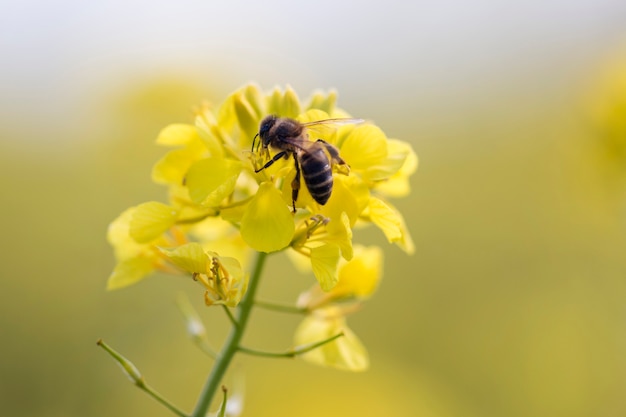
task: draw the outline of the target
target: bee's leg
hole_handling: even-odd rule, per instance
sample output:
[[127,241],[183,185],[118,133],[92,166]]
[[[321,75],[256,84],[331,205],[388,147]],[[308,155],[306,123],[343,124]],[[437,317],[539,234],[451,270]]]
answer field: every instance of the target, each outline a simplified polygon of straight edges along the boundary
[[341,158],[339,154],[339,150],[333,145],[328,143],[321,139],[318,139],[317,142],[322,144],[330,155],[332,163],[339,166],[338,172],[345,175],[349,175],[350,171],[350,166]]
[[328,143],[322,139],[318,139],[317,142],[321,143],[326,149],[330,155],[334,163],[342,165],[347,165],[345,161],[340,157],[338,149],[333,145]]
[[293,213],[297,212],[296,211],[295,203],[298,197],[300,185],[300,180],[301,172],[297,158],[295,152],[293,155],[296,170],[296,174],[294,179],[291,184],[292,190],[292,197]]
[[258,169],[255,169],[255,173],[257,173],[267,168],[273,164],[275,162],[288,154],[284,151],[277,154],[270,160],[261,168],[257,170]]

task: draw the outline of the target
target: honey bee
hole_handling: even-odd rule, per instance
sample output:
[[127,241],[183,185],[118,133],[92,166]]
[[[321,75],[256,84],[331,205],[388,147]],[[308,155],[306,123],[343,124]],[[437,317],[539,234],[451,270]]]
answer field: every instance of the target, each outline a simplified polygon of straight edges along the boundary
[[268,152],[268,146],[279,151],[264,166],[254,171],[257,173],[269,167],[282,158],[293,156],[296,172],[295,177],[291,184],[293,213],[296,211],[295,203],[298,197],[300,186],[300,178],[303,177],[306,186],[314,200],[321,205],[326,204],[331,194],[333,186],[332,164],[338,164],[350,168],[340,156],[337,148],[321,139],[315,141],[309,140],[308,129],[317,125],[336,125],[354,123],[363,123],[362,119],[341,118],[337,119],[327,119],[305,123],[290,118],[271,115],[266,117],[261,121],[259,131],[253,140],[252,147],[253,153],[257,137],[261,137],[257,148],[262,145],[263,150]]

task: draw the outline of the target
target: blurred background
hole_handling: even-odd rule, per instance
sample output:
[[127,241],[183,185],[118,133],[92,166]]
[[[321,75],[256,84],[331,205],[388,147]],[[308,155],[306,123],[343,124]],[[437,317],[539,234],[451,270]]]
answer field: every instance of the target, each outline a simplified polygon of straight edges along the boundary
[[[3,416],[52,416],[171,415],[168,411],[129,383],[112,360],[94,344],[100,337],[132,359],[153,386],[186,410],[191,410],[212,363],[186,339],[184,326],[174,302],[178,290],[186,291],[200,310],[217,347],[228,329],[222,312],[202,309],[201,292],[189,282],[159,275],[119,292],[105,292],[105,283],[115,261],[105,238],[107,224],[126,208],[147,200],[165,201],[165,190],[150,182],[150,169],[163,152],[152,143],[160,129],[169,123],[191,121],[191,108],[206,99],[217,104],[242,84],[255,81],[264,89],[290,84],[304,100],[314,89],[338,89],[340,106],[356,116],[374,120],[390,136],[412,142],[421,160],[410,197],[395,203],[404,214],[418,249],[412,258],[386,244],[382,235],[372,229],[356,236],[358,241],[386,246],[385,277],[377,295],[348,321],[370,351],[372,368],[362,375],[318,368],[300,361],[239,358],[234,372],[245,378],[245,416],[365,416],[382,415],[438,417],[499,416],[622,416],[626,414],[626,72],[626,2],[615,0],[377,2],[320,0],[314,3],[218,1],[2,1],[0,5],[0,164],[2,168],[0,319],[0,403]],[[248,345],[277,350],[288,348],[298,318],[260,311],[247,338]],[[314,280],[296,273],[286,258],[272,258],[260,293],[289,301]]]

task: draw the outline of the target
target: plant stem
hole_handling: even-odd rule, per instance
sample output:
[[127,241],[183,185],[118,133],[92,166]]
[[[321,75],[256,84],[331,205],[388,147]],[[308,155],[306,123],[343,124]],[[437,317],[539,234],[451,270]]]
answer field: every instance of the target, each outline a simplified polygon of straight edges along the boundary
[[237,308],[237,320],[238,326],[233,326],[227,339],[221,350],[204,386],[191,417],[205,417],[213,399],[228,368],[238,348],[243,335],[250,315],[261,274],[267,254],[259,251],[249,282],[247,291]]
[[175,414],[181,417],[188,417],[188,415],[184,412],[178,408],[160,394],[153,389],[148,385],[138,385],[138,387],[145,391],[145,392],[151,396],[157,401],[173,412]]
[[223,309],[228,317],[232,325],[235,327],[239,326],[239,324],[233,315],[228,306],[224,305],[222,305]]
[[136,386],[151,396],[157,401],[169,409],[174,413],[180,417],[188,417],[188,415],[177,407],[147,384],[141,373],[134,364],[100,339],[97,341],[97,345],[103,348],[108,353],[119,363],[128,377],[133,381]]
[[318,342],[305,345],[292,349],[286,352],[269,352],[261,351],[240,346],[239,349],[242,353],[258,356],[278,358],[293,358],[297,356],[318,348],[339,338],[345,335],[342,331],[340,333]]
[[307,308],[303,307],[299,307],[292,305],[283,304],[267,301],[255,299],[255,305],[262,308],[275,311],[287,313],[298,314],[304,314],[308,312]]

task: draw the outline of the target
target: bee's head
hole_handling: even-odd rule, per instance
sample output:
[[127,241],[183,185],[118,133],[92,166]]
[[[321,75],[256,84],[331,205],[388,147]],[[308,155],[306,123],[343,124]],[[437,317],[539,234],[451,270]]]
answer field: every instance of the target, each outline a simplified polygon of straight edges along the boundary
[[254,152],[254,145],[256,142],[256,138],[260,136],[262,139],[258,142],[260,147],[262,142],[264,149],[269,145],[270,141],[267,135],[272,127],[276,121],[277,117],[273,115],[269,115],[262,120],[259,126],[259,133],[256,134],[252,140],[252,152]]
[[252,150],[254,153],[254,147],[257,137],[260,137],[260,142],[259,147],[262,142],[263,147],[266,148],[268,147],[270,140],[268,136],[269,131],[274,125],[277,119],[277,116],[269,115],[262,120],[259,127],[259,131],[254,137],[252,146]]
[[278,118],[274,115],[269,115],[261,121],[258,134],[262,140],[265,147],[269,142],[268,138],[268,134],[270,130],[276,122]]

